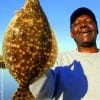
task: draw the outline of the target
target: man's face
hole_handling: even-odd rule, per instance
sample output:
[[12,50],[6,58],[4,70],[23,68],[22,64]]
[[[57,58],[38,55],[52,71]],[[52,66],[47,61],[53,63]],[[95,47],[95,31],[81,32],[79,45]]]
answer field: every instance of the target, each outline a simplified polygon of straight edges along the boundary
[[76,19],[73,23],[71,29],[71,35],[74,39],[76,42],[78,46],[90,46],[95,44],[96,43],[97,31],[97,27],[95,23],[91,17],[87,15],[82,15],[77,18]]

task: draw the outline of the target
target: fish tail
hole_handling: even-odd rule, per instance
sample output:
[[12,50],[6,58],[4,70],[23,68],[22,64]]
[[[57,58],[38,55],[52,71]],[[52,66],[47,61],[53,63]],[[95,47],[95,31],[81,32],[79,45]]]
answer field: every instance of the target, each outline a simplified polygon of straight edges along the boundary
[[35,98],[30,91],[29,88],[25,88],[19,87],[15,93],[14,94],[12,98],[12,100],[35,100]]

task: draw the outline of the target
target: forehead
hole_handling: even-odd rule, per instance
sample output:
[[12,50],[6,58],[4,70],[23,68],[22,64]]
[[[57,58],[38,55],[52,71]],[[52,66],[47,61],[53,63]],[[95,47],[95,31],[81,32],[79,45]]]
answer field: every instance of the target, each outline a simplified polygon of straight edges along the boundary
[[75,20],[75,21],[78,20],[88,19],[93,20],[91,17],[92,16],[86,15],[82,15],[78,16]]

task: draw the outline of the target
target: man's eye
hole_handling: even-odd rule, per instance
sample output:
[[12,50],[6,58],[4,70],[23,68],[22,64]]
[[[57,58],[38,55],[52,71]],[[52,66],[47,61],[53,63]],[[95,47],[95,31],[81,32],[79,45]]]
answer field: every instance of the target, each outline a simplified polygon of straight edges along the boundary
[[80,25],[80,22],[76,22],[75,24],[74,22],[74,26],[76,26]]
[[86,20],[85,23],[88,23],[86,24],[91,23],[93,22],[89,20]]

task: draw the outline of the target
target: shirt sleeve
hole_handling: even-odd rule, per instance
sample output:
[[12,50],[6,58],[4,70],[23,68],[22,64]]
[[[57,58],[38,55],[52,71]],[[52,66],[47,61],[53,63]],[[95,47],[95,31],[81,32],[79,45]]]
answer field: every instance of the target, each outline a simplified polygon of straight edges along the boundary
[[47,78],[44,83],[37,97],[37,100],[51,100],[51,97],[52,99],[55,93],[56,86],[55,85],[57,81],[57,75],[58,77],[57,73],[54,72],[54,70],[50,69],[47,74]]
[[30,91],[31,91],[33,96],[36,98],[39,93],[39,92],[43,85],[47,77],[45,76],[47,75],[44,75],[35,82],[29,86]]

